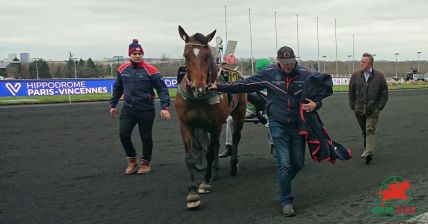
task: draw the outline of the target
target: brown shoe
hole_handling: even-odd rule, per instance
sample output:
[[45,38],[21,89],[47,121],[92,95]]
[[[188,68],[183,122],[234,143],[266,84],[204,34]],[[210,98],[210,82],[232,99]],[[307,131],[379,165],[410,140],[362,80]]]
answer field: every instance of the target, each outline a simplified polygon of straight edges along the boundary
[[134,173],[137,172],[138,168],[138,166],[137,161],[135,157],[128,157],[128,162],[127,167],[125,173],[125,175],[129,175]]
[[137,173],[140,174],[146,174],[150,172],[151,170],[151,168],[149,162],[150,161],[142,160],[140,166],[140,167]]

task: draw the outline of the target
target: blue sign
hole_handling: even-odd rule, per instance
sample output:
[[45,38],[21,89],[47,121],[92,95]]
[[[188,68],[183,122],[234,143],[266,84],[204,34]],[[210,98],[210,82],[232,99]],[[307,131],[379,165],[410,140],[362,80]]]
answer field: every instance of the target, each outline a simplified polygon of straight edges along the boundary
[[[115,80],[111,79],[65,79],[61,80],[0,80],[0,97],[29,96],[41,96],[64,95],[90,94],[111,93]],[[177,84],[176,78],[166,77],[163,79],[168,88],[176,88]]]
[[168,88],[177,88],[177,78],[175,77],[166,77],[162,78]]

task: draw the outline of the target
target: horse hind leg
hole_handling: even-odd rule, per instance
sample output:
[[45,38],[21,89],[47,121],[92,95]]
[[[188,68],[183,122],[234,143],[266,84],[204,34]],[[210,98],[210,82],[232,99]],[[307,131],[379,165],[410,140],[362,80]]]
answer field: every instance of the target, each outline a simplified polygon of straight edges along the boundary
[[212,167],[213,167],[212,172],[212,180],[217,180],[218,178],[219,168],[220,170],[219,161],[219,157],[217,156],[215,156],[219,154],[220,145],[219,141],[217,141],[213,148],[214,159]]
[[241,137],[241,133],[243,126],[245,115],[246,107],[245,109],[245,104],[243,104],[238,106],[232,114],[232,117],[234,121],[233,126],[234,126],[233,130],[232,141],[233,144],[231,154],[230,165],[231,169],[230,172],[231,176],[236,176],[238,173],[238,147]]
[[[241,136],[234,138],[233,142],[234,142],[231,149],[230,170],[231,168],[230,172],[231,176],[236,176],[238,173],[238,161],[239,163],[238,156],[238,145],[240,137]],[[235,139],[238,139],[236,143],[235,144]]]

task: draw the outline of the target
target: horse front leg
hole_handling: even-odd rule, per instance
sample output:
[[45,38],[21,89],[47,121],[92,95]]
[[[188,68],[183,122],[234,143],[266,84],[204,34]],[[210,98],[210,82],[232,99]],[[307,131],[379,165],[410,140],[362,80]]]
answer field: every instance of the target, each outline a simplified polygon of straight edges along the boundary
[[195,178],[194,171],[196,155],[193,149],[192,142],[192,130],[187,126],[181,123],[180,124],[180,129],[182,138],[185,148],[185,163],[188,169],[190,177],[190,181],[187,186],[188,190],[187,201],[187,208],[193,209],[199,207],[200,203],[200,197],[198,193],[197,192],[197,185],[195,181]]
[[211,187],[210,183],[212,175],[213,163],[216,158],[218,154],[219,144],[219,137],[221,132],[222,126],[220,125],[211,130],[210,131],[210,141],[208,149],[206,156],[207,160],[207,166],[206,173],[204,177],[204,181],[199,187],[198,192],[201,193],[208,193],[211,191]]

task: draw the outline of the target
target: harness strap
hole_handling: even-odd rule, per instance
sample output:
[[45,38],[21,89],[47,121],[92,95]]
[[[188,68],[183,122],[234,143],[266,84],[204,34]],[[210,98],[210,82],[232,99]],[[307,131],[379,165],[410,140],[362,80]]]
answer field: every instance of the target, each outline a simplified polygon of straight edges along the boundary
[[[196,100],[208,100],[208,99],[216,97],[223,94],[217,93],[219,92],[210,91],[206,94],[198,97],[192,96],[194,95],[189,94],[184,85],[182,81],[177,87],[177,91],[184,99],[189,101]],[[187,77],[186,80],[188,80]]]

